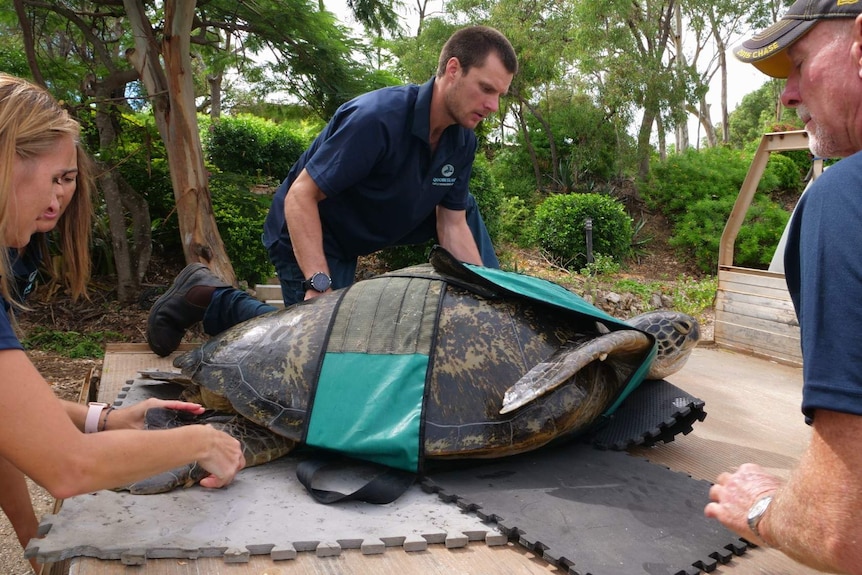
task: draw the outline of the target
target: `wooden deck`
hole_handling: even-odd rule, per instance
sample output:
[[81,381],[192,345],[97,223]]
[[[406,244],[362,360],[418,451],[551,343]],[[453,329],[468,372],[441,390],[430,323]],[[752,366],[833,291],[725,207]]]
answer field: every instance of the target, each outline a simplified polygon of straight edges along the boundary
[[[748,461],[759,463],[782,475],[788,474],[807,444],[810,434],[800,412],[801,392],[801,369],[712,346],[697,347],[687,366],[669,379],[674,384],[705,401],[708,415],[704,422],[696,424],[693,432],[670,443],[647,449],[633,450],[633,454],[710,482],[720,473]],[[219,558],[189,560],[149,559],[144,566],[124,566],[118,561],[78,558],[53,565],[42,571],[48,575],[151,575],[186,575],[209,574],[241,575],[334,574],[465,574],[515,573],[532,574],[566,573],[517,545],[492,547],[479,542],[460,549],[448,549],[441,545],[429,545],[426,551],[406,552],[401,549],[391,549],[380,555],[363,555],[360,551],[347,550],[335,557],[319,557],[309,552],[301,552],[296,559],[274,562],[267,556],[252,556],[248,563],[230,564]],[[138,369],[170,367],[170,358],[162,359],[149,352],[144,345],[111,345],[106,354],[98,396],[99,400],[112,400]],[[800,566],[774,550],[751,549],[712,572],[721,575],[787,574],[804,575],[818,573]],[[696,509],[705,503],[695,502]]]

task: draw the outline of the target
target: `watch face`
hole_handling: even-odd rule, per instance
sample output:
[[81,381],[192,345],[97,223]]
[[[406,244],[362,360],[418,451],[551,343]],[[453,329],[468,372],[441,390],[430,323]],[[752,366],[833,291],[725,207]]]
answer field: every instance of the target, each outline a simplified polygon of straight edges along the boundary
[[311,278],[310,282],[313,289],[319,292],[325,292],[331,286],[331,281],[329,277],[323,273],[319,272],[314,274]]
[[756,502],[752,507],[749,512],[749,518],[755,518],[762,514],[771,502],[771,499],[767,498],[763,498]]

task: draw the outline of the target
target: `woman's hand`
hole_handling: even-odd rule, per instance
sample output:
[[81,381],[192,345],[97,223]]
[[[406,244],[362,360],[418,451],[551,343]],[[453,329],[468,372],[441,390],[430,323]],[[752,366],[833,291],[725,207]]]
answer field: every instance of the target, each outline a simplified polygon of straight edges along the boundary
[[235,476],[245,465],[245,461],[242,444],[236,439],[226,433],[217,430],[210,425],[200,426],[211,435],[209,453],[204,457],[198,459],[198,464],[211,473],[209,476],[202,479],[200,485],[207,488],[221,488],[232,482]]
[[150,398],[144,401],[126,407],[114,409],[103,415],[104,421],[104,430],[130,429],[144,429],[146,412],[150,409],[158,407],[187,412],[194,415],[201,415],[206,410],[200,404],[176,400],[165,400]]

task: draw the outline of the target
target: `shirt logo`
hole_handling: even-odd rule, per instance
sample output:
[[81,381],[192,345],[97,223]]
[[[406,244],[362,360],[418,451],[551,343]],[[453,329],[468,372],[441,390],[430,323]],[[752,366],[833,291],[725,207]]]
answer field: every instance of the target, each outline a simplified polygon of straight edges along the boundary
[[457,178],[452,177],[455,172],[455,168],[450,164],[445,164],[441,169],[441,173],[442,177],[436,177],[432,179],[432,184],[435,186],[452,186],[457,180]]

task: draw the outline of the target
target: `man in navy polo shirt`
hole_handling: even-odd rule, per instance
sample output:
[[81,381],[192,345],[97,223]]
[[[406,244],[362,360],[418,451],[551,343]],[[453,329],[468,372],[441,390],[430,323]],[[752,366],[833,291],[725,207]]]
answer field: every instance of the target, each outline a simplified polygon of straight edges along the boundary
[[[424,84],[385,88],[361,96],[341,106],[320,135],[302,155],[277,191],[265,224],[263,239],[280,279],[285,306],[353,284],[358,257],[389,246],[417,244],[434,239],[461,261],[491,267],[500,267],[486,229],[468,185],[477,144],[474,130],[481,120],[498,110],[499,98],[507,92],[517,68],[517,58],[509,41],[499,31],[483,26],[471,26],[455,32],[442,48],[436,76]],[[273,309],[220,281],[202,264],[191,264],[180,274],[169,291],[152,306],[146,336],[151,348],[161,356],[173,352],[190,326],[202,319],[205,333],[216,334],[237,323]]]

